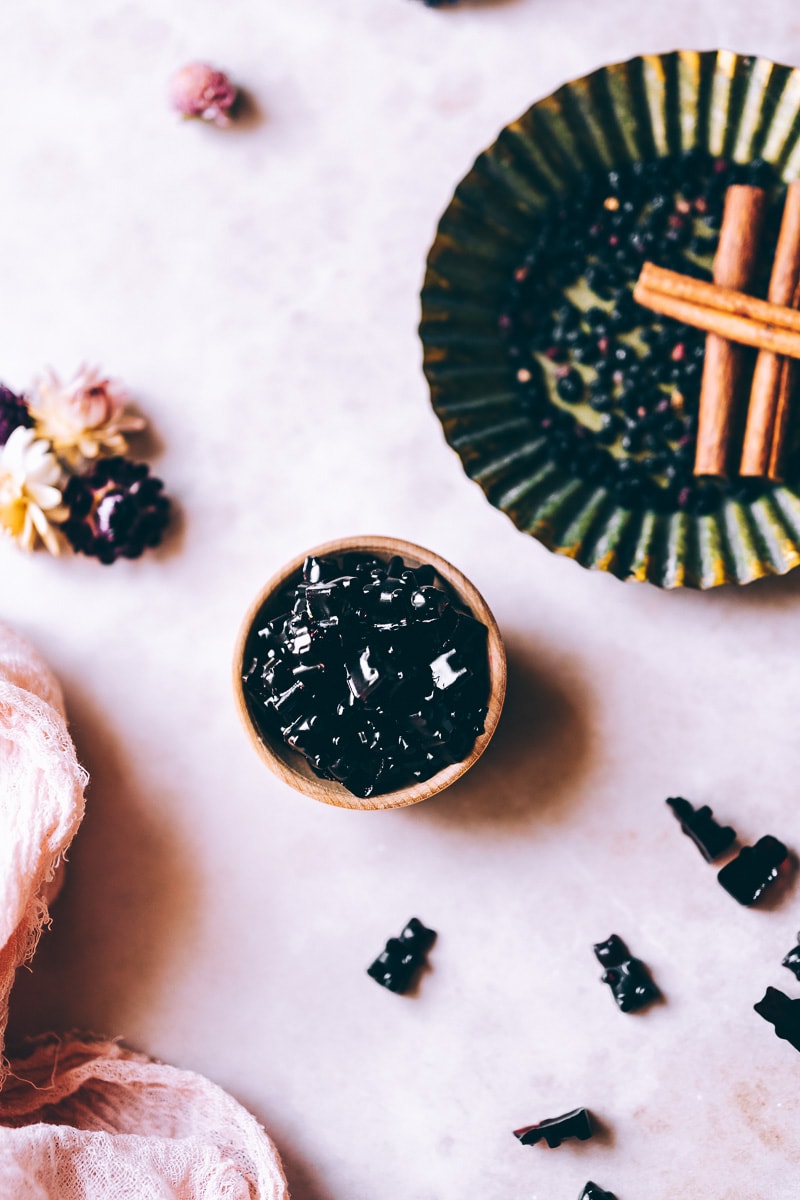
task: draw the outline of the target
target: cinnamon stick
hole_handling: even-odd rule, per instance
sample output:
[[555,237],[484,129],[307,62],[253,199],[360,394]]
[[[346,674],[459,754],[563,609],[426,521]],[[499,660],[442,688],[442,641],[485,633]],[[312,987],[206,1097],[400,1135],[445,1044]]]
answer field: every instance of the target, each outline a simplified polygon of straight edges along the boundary
[[[789,366],[782,357],[769,350],[760,350],[754,373],[740,468],[740,475],[777,477],[788,423],[788,404],[791,381]],[[790,306],[795,304],[800,280],[800,181],[788,185],[782,219],[767,299],[777,305]]]
[[[728,455],[742,366],[742,350],[717,333],[709,333],[706,341],[704,365],[701,387],[697,445],[694,469],[696,475],[726,476]],[[714,282],[724,287],[745,291],[754,281],[758,259],[758,247],[766,209],[766,193],[763,189],[742,185],[734,185],[727,190],[720,237],[713,269]]]
[[[692,306],[750,319],[757,324],[800,333],[800,313],[793,306],[777,305],[753,296],[747,293],[696,279],[647,262],[643,267],[634,292],[635,299],[656,311],[662,311],[660,305],[662,297],[689,302]],[[639,300],[640,294],[648,294],[645,299]]]
[[[783,481],[783,459],[789,427],[791,393],[794,387],[796,374],[794,360],[784,357],[781,361],[781,371],[778,389],[771,447],[766,476],[773,482]],[[797,300],[800,304],[800,295]]]
[[[781,481],[783,477],[783,457],[790,424],[790,406],[791,396],[796,380],[795,361],[784,357],[779,385],[768,472],[768,478],[773,481]],[[793,299],[793,306],[800,309],[800,280],[799,278]]]
[[[672,292],[657,291],[643,286],[640,281],[634,291],[634,298],[645,307],[691,326],[702,329],[734,343],[772,351],[793,358],[800,358],[800,327],[800,313],[788,308],[770,305],[763,301],[753,300],[753,304],[765,306],[771,310],[772,319],[768,322],[760,318],[732,313],[726,307],[708,303],[709,296],[704,293],[701,302],[676,297]],[[681,280],[699,289],[709,289],[713,301],[719,296],[726,301],[729,296],[740,297],[745,301],[752,299],[741,293],[715,287],[683,276],[676,276]]]

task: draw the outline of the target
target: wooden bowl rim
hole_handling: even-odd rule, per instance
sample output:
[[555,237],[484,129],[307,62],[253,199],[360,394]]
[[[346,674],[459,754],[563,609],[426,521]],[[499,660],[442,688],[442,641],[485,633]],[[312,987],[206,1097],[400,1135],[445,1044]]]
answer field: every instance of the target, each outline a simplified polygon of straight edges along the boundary
[[[466,576],[446,559],[412,542],[385,536],[354,536],[325,542],[296,556],[271,576],[248,608],[236,639],[233,662],[233,687],[238,714],[249,739],[259,756],[272,772],[294,789],[314,799],[337,807],[367,811],[389,810],[418,803],[444,790],[469,770],[485,751],[496,729],[505,699],[507,673],[505,649],[497,622],[482,595]],[[488,630],[487,645],[490,691],[485,725],[467,758],[444,768],[427,780],[395,791],[366,798],[356,796],[334,781],[319,778],[298,768],[304,761],[300,755],[281,744],[280,752],[262,738],[250,715],[242,684],[242,668],[246,641],[258,614],[267,601],[284,587],[301,569],[307,556],[337,555],[354,551],[372,552],[380,556],[398,555],[413,565],[430,563]]]

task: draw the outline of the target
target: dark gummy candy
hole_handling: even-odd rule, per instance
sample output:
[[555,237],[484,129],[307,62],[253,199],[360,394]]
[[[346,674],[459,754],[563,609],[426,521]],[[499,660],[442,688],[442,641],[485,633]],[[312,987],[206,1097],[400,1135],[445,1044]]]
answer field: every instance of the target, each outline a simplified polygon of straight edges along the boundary
[[717,877],[721,885],[742,905],[752,905],[777,878],[781,867],[788,857],[787,847],[774,837],[768,835],[763,837],[752,847],[744,847],[734,859],[719,871]]
[[650,977],[644,964],[631,956],[624,942],[613,933],[608,940],[594,945],[593,950],[598,961],[605,969],[601,980],[609,985],[618,1007],[624,1012],[633,1012],[659,998],[660,993]]
[[797,936],[798,944],[782,959],[782,964],[793,973],[798,980],[800,980],[800,932]]
[[308,558],[296,585],[283,595],[278,616],[260,613],[246,647],[243,679],[251,714],[266,736],[281,736],[286,744],[305,757],[317,775],[337,781],[361,797],[388,792],[431,777],[443,768],[466,758],[484,727],[489,693],[487,630],[444,586],[430,565],[409,569],[398,556],[386,562],[366,554],[351,553],[338,558]]
[[389,990],[399,994],[407,992],[412,985],[416,973],[425,963],[425,955],[437,937],[435,931],[427,928],[416,918],[411,918],[398,938],[391,938],[387,942],[384,950],[367,969],[368,975]]
[[537,1124],[515,1130],[513,1135],[524,1145],[534,1145],[543,1140],[551,1148],[559,1147],[563,1140],[574,1138],[584,1141],[590,1139],[593,1134],[590,1116],[586,1108],[578,1108],[559,1117],[545,1120]]
[[611,1193],[599,1187],[597,1184],[590,1181],[585,1186],[578,1200],[616,1200],[615,1196]]
[[754,1005],[755,1011],[768,1022],[774,1026],[777,1037],[788,1042],[796,1049],[800,1051],[800,999],[790,999],[786,994],[775,988],[768,987],[762,1000]]
[[735,842],[737,834],[732,827],[719,825],[713,818],[713,810],[705,805],[695,810],[688,801],[680,797],[667,798],[667,803],[680,823],[683,831],[695,844],[705,859],[710,862],[717,858]]

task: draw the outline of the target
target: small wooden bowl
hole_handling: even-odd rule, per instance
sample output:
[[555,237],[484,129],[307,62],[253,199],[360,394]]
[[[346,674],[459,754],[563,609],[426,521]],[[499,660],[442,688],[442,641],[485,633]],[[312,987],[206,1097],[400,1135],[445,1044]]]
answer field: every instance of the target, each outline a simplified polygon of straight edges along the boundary
[[[309,797],[338,807],[362,810],[386,810],[415,804],[442,791],[470,769],[485,750],[497,726],[506,691],[506,657],[498,626],[486,602],[471,582],[457,569],[441,557],[412,543],[390,537],[365,536],[346,538],[326,543],[298,555],[269,580],[249,608],[238,635],[233,662],[234,693],[240,718],[253,746],[265,764],[286,783]],[[349,552],[365,552],[387,560],[397,554],[411,567],[430,564],[472,614],[488,628],[487,643],[490,691],[484,731],[478,737],[468,757],[460,762],[446,767],[426,780],[398,790],[365,798],[358,797],[337,782],[317,777],[302,756],[285,745],[280,738],[266,736],[255,724],[243,687],[242,676],[247,639],[255,623],[273,614],[271,605],[300,572],[307,556],[337,556]]]

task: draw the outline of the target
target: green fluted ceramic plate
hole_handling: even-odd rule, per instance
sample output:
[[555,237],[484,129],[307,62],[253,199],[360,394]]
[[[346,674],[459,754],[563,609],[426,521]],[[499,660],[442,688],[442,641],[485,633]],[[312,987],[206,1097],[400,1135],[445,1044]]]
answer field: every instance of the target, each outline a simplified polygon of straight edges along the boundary
[[491,503],[551,550],[621,578],[648,581],[662,587],[706,588],[787,573],[800,564],[800,491],[791,485],[772,486],[751,502],[727,498],[716,512],[704,516],[619,507],[608,490],[583,480],[548,459],[546,443],[523,412],[514,369],[497,326],[511,276],[532,243],[536,227],[555,196],[566,196],[577,173],[698,149],[743,163],[760,158],[772,163],[785,183],[800,176],[800,70],[729,52],[682,51],[609,66],[560,88],[502,131],[496,142],[477,159],[442,217],[429,257],[422,297],[421,339],[433,406],[468,475],[481,486]]

